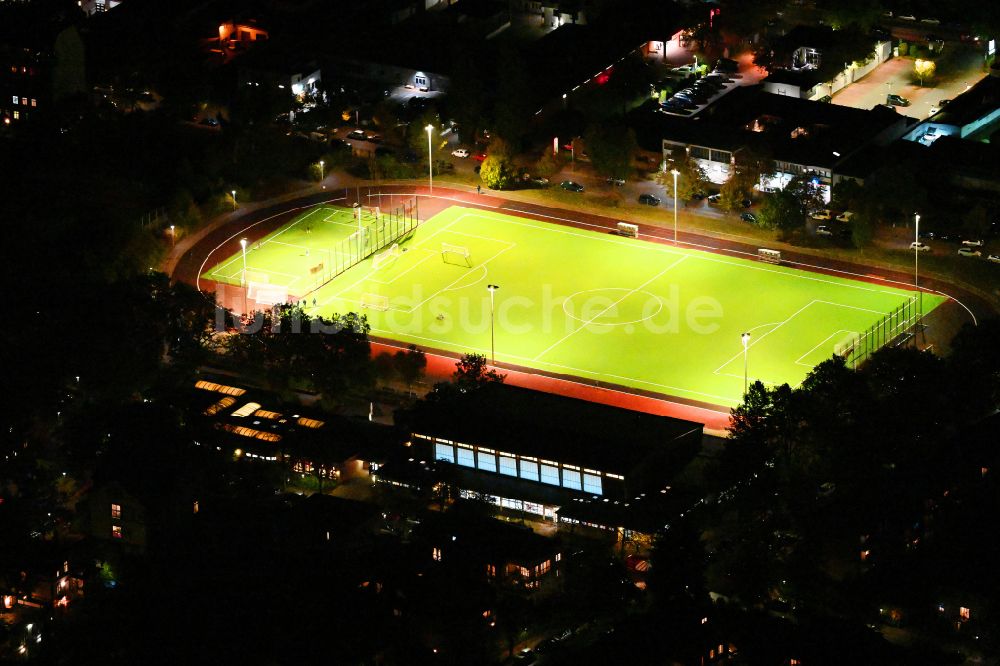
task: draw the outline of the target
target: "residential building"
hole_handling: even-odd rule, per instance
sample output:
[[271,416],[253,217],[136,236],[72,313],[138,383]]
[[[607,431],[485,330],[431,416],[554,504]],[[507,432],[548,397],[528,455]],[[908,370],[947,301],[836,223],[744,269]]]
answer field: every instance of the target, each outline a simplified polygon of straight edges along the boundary
[[79,10],[74,6],[68,7],[58,3],[27,3],[17,5],[0,7],[0,123],[8,125],[28,119],[38,113],[50,111],[56,101],[85,91],[84,46],[79,33],[73,22],[79,18]]
[[837,182],[837,169],[866,146],[886,146],[904,134],[913,120],[882,106],[867,111],[765,92],[763,85],[736,88],[700,113],[697,120],[663,114],[659,125],[664,160],[669,161],[676,151],[684,151],[697,161],[711,183],[722,184],[727,180],[741,151],[768,156],[775,164],[775,175],[763,179],[759,186],[781,188],[797,177],[809,178],[820,188],[825,200],[829,202],[831,186]]

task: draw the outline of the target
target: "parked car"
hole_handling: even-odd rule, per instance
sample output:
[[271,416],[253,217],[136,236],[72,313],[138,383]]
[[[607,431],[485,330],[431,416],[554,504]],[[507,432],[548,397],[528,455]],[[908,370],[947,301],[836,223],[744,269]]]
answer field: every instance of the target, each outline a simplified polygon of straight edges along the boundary
[[745,212],[740,214],[740,219],[745,222],[755,224],[757,221],[757,217],[753,213]]
[[697,108],[698,104],[693,101],[682,96],[675,95],[670,98],[664,106],[678,108],[684,110],[692,110]]
[[560,183],[560,187],[565,190],[579,193],[584,191],[584,186],[576,182],[567,180]]
[[846,211],[834,217],[836,220],[843,223],[849,223],[854,215],[854,213],[850,211]]
[[620,186],[624,186],[625,183],[625,179],[621,178],[612,177],[608,177],[606,182],[610,185]]
[[538,656],[529,648],[523,648],[514,658],[514,663],[523,666],[527,666],[536,662]]
[[481,153],[477,153],[472,156],[475,161],[481,162],[485,161],[485,160],[487,156],[485,153],[479,152]]
[[382,142],[382,137],[377,134],[371,134],[366,136],[366,140],[369,142],[378,144]]
[[830,228],[824,225],[821,225],[816,228],[816,236],[832,237],[833,233]]
[[811,216],[813,219],[820,220],[832,220],[832,213],[829,209],[825,209],[813,213]]
[[930,252],[931,248],[927,245],[919,241],[915,241],[910,243],[910,250],[915,250],[921,252]]
[[717,193],[711,195],[707,197],[707,201],[711,204],[718,204],[721,198],[721,194]]
[[542,177],[535,177],[530,180],[531,183],[540,187],[545,187],[549,185],[549,179]]
[[640,194],[638,198],[639,203],[645,205],[653,206],[657,206],[662,202],[659,198],[651,194]]
[[828,95],[823,95],[825,96],[820,97],[817,101],[821,103],[832,103],[832,96]]
[[970,247],[982,247],[984,243],[982,240],[961,240],[962,245]]
[[349,133],[346,138],[351,140],[355,140],[362,141],[366,139],[366,135],[363,130],[357,129]]
[[746,198],[741,201],[741,205],[745,208],[748,208],[752,206],[752,201],[750,198]]
[[1000,254],[991,254],[987,256],[987,261],[989,261],[995,263],[1000,263]]
[[911,14],[906,14],[902,15],[898,15],[897,18],[901,20],[910,21],[916,21],[916,17]]
[[932,25],[940,25],[941,21],[939,19],[933,18],[925,18],[920,20],[920,22],[925,24]]
[[963,256],[981,256],[982,254],[981,250],[977,248],[971,247],[962,247],[958,249],[958,255]]
[[739,67],[738,62],[734,60],[726,58],[720,58],[713,64],[713,69],[716,70],[732,73],[737,72]]
[[451,155],[455,157],[462,158],[468,158],[470,155],[470,151],[464,148],[460,148],[452,151]]
[[704,200],[706,197],[706,193],[700,191],[696,191],[691,194],[690,199],[698,201]]
[[886,104],[890,106],[894,106],[907,107],[910,105],[910,101],[897,94],[888,94]]

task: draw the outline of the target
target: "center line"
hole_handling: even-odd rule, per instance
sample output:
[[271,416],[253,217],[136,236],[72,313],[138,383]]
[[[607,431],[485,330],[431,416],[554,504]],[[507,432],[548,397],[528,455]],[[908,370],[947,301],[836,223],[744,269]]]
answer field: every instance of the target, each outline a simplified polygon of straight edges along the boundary
[[555,347],[576,333],[585,328],[594,321],[633,294],[641,290],[645,287],[688,258],[688,254],[681,257],[642,284],[625,293],[622,297],[598,313],[590,319],[586,321],[578,328],[570,332],[537,355],[532,360],[537,361],[543,356]]

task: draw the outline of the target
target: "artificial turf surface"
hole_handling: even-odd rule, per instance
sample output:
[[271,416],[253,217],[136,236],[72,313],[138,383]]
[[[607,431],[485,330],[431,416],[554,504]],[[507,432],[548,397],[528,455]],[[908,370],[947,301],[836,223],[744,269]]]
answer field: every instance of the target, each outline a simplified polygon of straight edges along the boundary
[[[371,257],[307,296],[308,308],[314,315],[363,310],[376,336],[448,351],[491,355],[489,284],[495,284],[495,345],[497,361],[726,406],[737,405],[743,392],[744,358],[740,334],[750,332],[748,377],[772,384],[799,384],[811,368],[834,353],[834,346],[865,330],[914,294],[907,290],[706,252],[456,206],[426,220],[402,246],[401,256],[373,270]],[[270,236],[248,254],[248,271],[273,273],[271,282],[288,281],[292,293],[309,279],[308,267],[320,249],[319,221],[331,217],[331,208],[306,214]],[[238,254],[206,273],[205,278],[239,283]],[[388,298],[388,310],[360,307],[374,295]],[[946,300],[942,296],[923,294],[924,314]],[[348,210],[346,226],[338,229],[334,213],[330,231],[348,235],[354,230]],[[469,256],[442,252],[442,243],[468,248]],[[311,221],[312,232],[302,230]]]

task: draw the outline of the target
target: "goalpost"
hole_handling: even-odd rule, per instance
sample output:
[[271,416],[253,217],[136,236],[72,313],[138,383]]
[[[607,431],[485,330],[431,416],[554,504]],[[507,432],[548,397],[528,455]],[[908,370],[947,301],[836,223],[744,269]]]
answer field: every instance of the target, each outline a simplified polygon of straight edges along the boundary
[[387,311],[389,308],[389,298],[386,296],[375,294],[366,293],[361,296],[361,307],[363,308],[381,311]]
[[460,256],[467,261],[470,259],[471,254],[468,247],[442,242],[441,247],[441,254],[446,258],[450,255]]
[[384,265],[393,261],[401,255],[401,250],[398,243],[394,243],[391,247],[380,253],[374,255],[372,263],[372,270],[379,270]]

